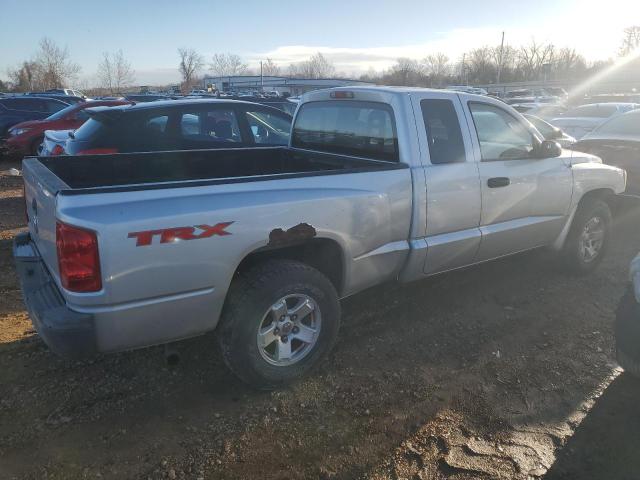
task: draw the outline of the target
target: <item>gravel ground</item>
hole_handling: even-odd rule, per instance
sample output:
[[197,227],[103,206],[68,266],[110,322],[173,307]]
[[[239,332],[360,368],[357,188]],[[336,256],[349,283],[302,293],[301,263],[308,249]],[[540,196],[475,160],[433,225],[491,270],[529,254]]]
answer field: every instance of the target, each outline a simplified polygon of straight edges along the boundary
[[23,306],[11,255],[11,238],[24,227],[21,179],[5,175],[11,163],[0,163],[0,478],[66,479],[181,478],[232,479],[420,479],[635,478],[640,464],[638,456],[640,417],[637,406],[640,384],[620,371],[612,360],[612,324],[615,308],[626,287],[628,262],[640,249],[640,205],[628,204],[616,224],[614,244],[600,268],[588,277],[573,277],[563,273],[550,253],[538,251],[405,285],[383,285],[343,301],[344,326],[335,350],[315,373],[288,389],[272,393],[256,392],[241,384],[224,369],[210,335],[178,344],[183,360],[175,367],[166,366],[161,347],[101,357],[90,361],[66,362],[52,355],[34,332]]

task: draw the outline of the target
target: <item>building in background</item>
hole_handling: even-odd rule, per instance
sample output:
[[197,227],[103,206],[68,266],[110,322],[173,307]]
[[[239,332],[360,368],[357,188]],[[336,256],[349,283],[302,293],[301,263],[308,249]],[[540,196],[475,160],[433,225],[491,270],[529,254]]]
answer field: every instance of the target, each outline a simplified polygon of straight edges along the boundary
[[268,92],[275,91],[281,94],[288,94],[292,96],[298,96],[309,91],[328,88],[357,85],[360,86],[372,85],[371,83],[347,79],[312,79],[296,78],[277,76],[257,76],[231,76],[219,77],[205,76],[203,80],[203,89],[211,89],[225,92],[229,91],[238,92],[252,92],[261,91]]

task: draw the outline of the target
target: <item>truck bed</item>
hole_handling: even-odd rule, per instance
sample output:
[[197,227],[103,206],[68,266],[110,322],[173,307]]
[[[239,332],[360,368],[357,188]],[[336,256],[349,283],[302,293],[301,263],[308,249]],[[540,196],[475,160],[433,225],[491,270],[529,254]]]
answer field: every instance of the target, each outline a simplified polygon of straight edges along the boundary
[[40,157],[39,161],[68,186],[72,190],[64,193],[90,193],[86,190],[119,187],[149,189],[153,183],[163,188],[175,183],[185,182],[183,186],[206,183],[228,183],[315,174],[350,173],[401,168],[407,167],[397,163],[363,159],[347,156],[313,152],[285,147],[267,147],[263,148],[239,148],[207,150],[100,155],[88,155],[69,157]]

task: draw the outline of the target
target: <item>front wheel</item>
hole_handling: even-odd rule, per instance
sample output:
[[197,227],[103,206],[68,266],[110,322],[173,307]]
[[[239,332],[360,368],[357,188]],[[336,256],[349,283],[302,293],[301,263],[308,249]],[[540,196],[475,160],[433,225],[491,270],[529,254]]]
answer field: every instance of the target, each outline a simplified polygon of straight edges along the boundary
[[313,368],[331,348],[337,336],[340,320],[340,307],[336,291],[331,282],[318,270],[299,262],[288,260],[271,260],[255,267],[232,284],[218,330],[218,339],[224,361],[231,370],[246,383],[261,389],[272,389],[296,380]]
[[565,263],[572,272],[580,274],[586,274],[593,270],[602,260],[608,248],[611,232],[612,214],[607,203],[599,199],[588,199],[578,208],[564,246]]

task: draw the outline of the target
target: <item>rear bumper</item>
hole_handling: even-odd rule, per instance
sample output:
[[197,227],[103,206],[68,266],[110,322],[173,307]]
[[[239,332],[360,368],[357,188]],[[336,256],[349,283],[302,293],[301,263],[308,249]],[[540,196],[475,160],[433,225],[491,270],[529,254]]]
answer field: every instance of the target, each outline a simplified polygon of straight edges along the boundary
[[91,356],[97,353],[94,315],[76,312],[67,307],[55,283],[51,277],[28,233],[21,233],[14,238],[13,253],[25,303],[32,322],[39,335],[54,353],[69,358],[81,358]]

